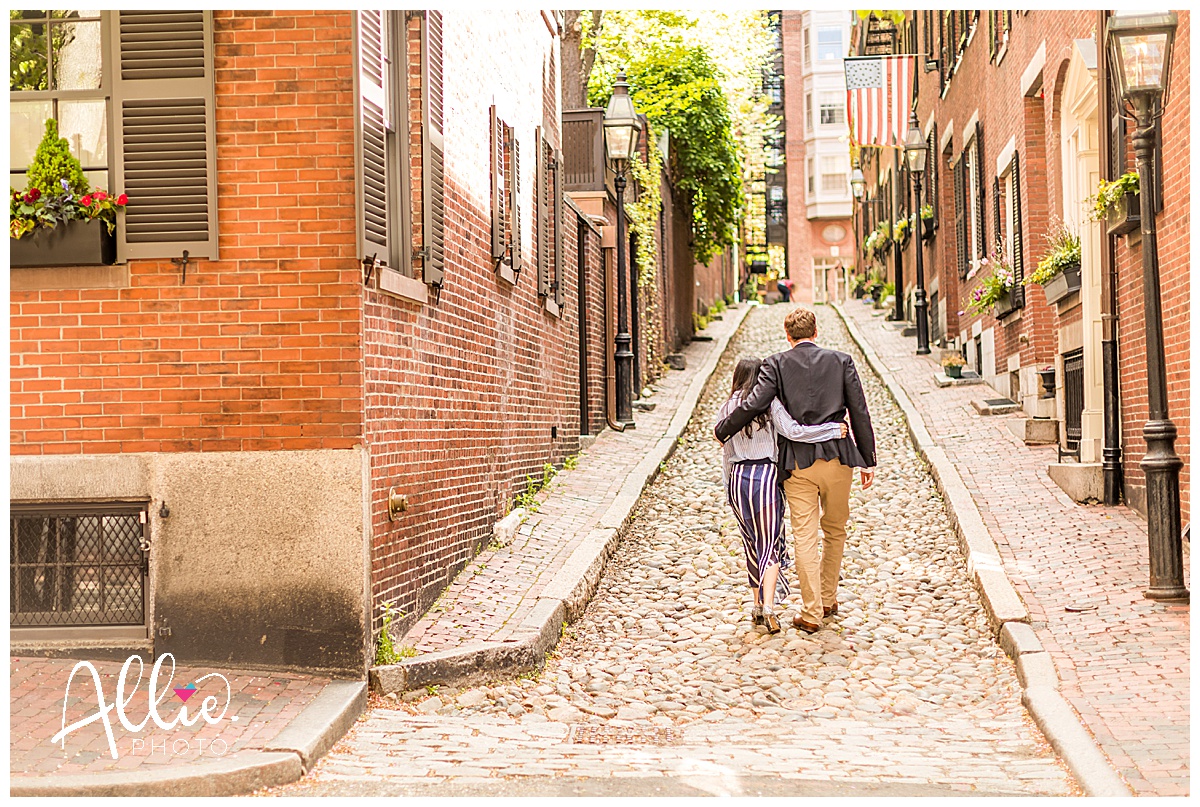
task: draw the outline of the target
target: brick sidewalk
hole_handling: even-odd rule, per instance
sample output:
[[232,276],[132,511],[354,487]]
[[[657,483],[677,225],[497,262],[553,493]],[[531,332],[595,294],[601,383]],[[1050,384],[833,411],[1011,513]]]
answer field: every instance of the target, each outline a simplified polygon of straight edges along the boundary
[[[1045,468],[1057,459],[1054,447],[1028,447],[1008,430],[1005,421],[1018,415],[981,417],[969,401],[996,395],[987,385],[938,388],[932,379],[940,368],[933,358],[915,355],[915,341],[884,325],[869,308],[852,299],[842,307],[912,400],[935,442],[944,449],[968,488],[1004,561],[1006,573],[1024,601],[1038,639],[1051,654],[1061,682],[1061,691],[1117,770],[1137,795],[1186,796],[1190,791],[1189,605],[1158,604],[1141,596],[1149,581],[1146,523],[1130,508],[1075,504],[1049,477]],[[1190,553],[1185,543],[1184,568],[1189,568]],[[1067,611],[1078,605],[1090,610]]]
[[431,607],[398,642],[424,653],[450,650],[481,642],[502,642],[514,636],[559,568],[597,524],[637,464],[665,434],[697,372],[739,320],[740,311],[729,311],[704,332],[714,340],[693,342],[682,351],[687,363],[684,371],[671,371],[660,379],[649,402],[657,404],[652,412],[635,411],[635,430],[619,433],[606,429],[580,457],[577,469],[561,472],[540,499],[539,511],[532,513],[508,547],[484,549],[464,569]]
[[[221,673],[230,683],[230,701],[224,718],[214,725],[200,719],[191,728],[179,724],[169,730],[158,727],[151,717],[143,730],[131,734],[122,725],[114,709],[109,715],[119,759],[113,760],[103,723],[99,720],[71,732],[60,745],[50,740],[64,726],[64,698],[75,659],[10,658],[10,774],[23,776],[68,775],[126,772],[186,766],[217,759],[230,760],[265,747],[328,685],[330,679],[284,673],[253,672],[206,667],[177,667],[169,687],[183,687],[209,673]],[[197,692],[185,704],[172,692],[159,702],[158,713],[165,722],[171,723],[185,706],[190,721],[199,711],[207,695],[216,698],[215,716],[225,702],[225,686],[215,676],[197,684]],[[98,711],[93,677],[84,668],[75,675],[66,704],[65,725],[69,725]],[[149,679],[153,664],[146,664],[141,682],[124,710],[133,725],[147,719]],[[106,705],[114,703],[122,662],[97,660],[93,664],[100,675]],[[135,691],[137,664],[133,664],[125,692]],[[168,684],[169,663],[165,663],[158,686]]]

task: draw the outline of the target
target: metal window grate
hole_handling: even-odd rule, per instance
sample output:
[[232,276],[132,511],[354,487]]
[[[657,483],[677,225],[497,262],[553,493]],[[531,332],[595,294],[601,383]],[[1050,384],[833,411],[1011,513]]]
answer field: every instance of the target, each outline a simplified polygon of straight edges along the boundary
[[143,548],[145,510],[140,505],[75,507],[54,505],[12,506],[10,514],[10,618],[12,627],[142,625],[144,621],[146,555]]
[[928,327],[928,334],[930,342],[934,344],[940,343],[942,336],[938,305],[939,300],[938,293],[934,292],[928,299],[927,317]]
[[1084,361],[1082,348],[1063,355],[1064,381],[1066,446],[1063,453],[1079,453],[1082,431],[1082,413],[1084,406]]

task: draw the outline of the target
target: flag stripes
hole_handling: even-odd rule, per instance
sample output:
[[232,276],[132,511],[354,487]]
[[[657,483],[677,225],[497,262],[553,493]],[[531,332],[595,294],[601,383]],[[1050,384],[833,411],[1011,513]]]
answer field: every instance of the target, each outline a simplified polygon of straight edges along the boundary
[[844,63],[849,121],[853,141],[860,146],[902,146],[908,122],[915,74],[915,57],[910,55],[846,58]]

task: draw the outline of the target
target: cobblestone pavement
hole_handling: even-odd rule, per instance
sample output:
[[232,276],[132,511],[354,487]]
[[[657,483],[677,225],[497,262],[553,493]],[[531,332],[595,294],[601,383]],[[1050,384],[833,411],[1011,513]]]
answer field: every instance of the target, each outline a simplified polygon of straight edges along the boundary
[[[987,386],[937,388],[933,380],[938,368],[931,357],[916,357],[913,342],[880,323],[867,306],[849,300],[843,308],[922,414],[932,438],[946,451],[976,503],[1003,560],[1007,574],[1025,604],[1038,639],[1051,655],[1060,679],[1062,693],[1132,790],[1139,795],[1184,796],[1190,793],[1190,605],[1157,603],[1142,597],[1149,580],[1146,522],[1130,508],[1075,504],[1049,477],[1046,468],[1057,459],[1054,446],[1026,446],[1007,429],[1007,422],[1019,415],[980,417],[969,401],[986,397]],[[1190,569],[1190,544],[1184,543],[1184,570]]]
[[[73,775],[173,768],[216,759],[237,759],[242,752],[262,749],[324,689],[330,679],[284,673],[249,672],[207,667],[179,666],[169,678],[170,664],[164,665],[157,686],[169,692],[156,711],[170,725],[185,707],[192,721],[206,698],[214,698],[213,715],[219,714],[226,697],[225,686],[216,678],[201,680],[207,673],[219,673],[229,681],[229,707],[217,725],[200,719],[191,727],[180,724],[166,731],[150,720],[143,731],[129,733],[113,712],[109,716],[119,759],[113,759],[103,723],[96,721],[71,732],[61,744],[49,742],[62,728],[97,712],[95,685],[86,668],[75,675],[64,706],[68,680],[78,660],[10,657],[10,773],[15,776]],[[146,664],[139,684],[137,664],[131,667],[126,692],[132,692],[124,711],[134,725],[147,720],[149,683],[154,664]],[[114,703],[122,661],[95,661],[106,705]],[[166,686],[183,687],[195,682],[197,691],[184,705]]]
[[[810,789],[821,783],[892,788],[891,794],[952,792],[1069,795],[1079,790],[1021,707],[1014,667],[989,637],[984,615],[935,490],[907,440],[900,414],[869,369],[862,374],[878,435],[882,470],[870,491],[855,490],[838,615],[812,637],[790,627],[774,638],[751,625],[741,542],[720,486],[719,451],[711,435],[714,413],[726,396],[733,363],[741,354],[765,355],[786,347],[781,324],[788,306],[777,305],[753,310],[718,367],[676,454],[639,503],[629,530],[589,607],[539,673],[485,687],[410,693],[397,701],[373,699],[373,707],[303,782],[273,791],[280,794],[420,793],[439,783],[438,793],[509,793],[518,780],[611,781],[606,793],[628,793],[627,779],[646,783],[644,792],[746,794],[772,791],[760,783],[790,778],[797,793],[823,794]],[[844,349],[850,340],[831,312],[821,312],[821,342]]]

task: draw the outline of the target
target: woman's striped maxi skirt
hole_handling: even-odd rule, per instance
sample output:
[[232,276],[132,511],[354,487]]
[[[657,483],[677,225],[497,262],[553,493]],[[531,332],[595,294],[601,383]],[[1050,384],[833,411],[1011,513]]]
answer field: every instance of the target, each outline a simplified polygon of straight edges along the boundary
[[778,482],[776,465],[773,460],[734,462],[730,467],[727,493],[740,529],[745,551],[749,583],[752,588],[761,590],[762,571],[774,563],[779,563],[781,568],[776,587],[775,604],[781,603],[789,594],[790,588],[783,570],[791,567],[782,528],[782,497]]

